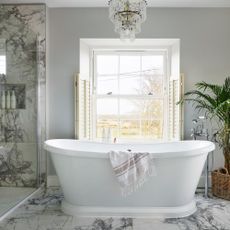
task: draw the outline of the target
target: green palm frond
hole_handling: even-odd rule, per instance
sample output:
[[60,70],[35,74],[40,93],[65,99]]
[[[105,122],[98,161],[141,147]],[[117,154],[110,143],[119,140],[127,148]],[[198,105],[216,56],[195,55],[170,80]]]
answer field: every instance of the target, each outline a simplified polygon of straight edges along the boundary
[[226,79],[223,87],[225,91],[226,90],[229,94],[230,92],[230,77],[226,78]]
[[192,90],[184,94],[184,97],[177,103],[182,103],[185,101],[193,102],[193,104],[197,110],[202,111],[208,114],[210,118],[216,117],[222,122],[228,126],[230,126],[230,77],[227,77],[223,85],[216,85],[207,83],[203,81],[196,84],[195,83],[196,89],[197,90]]
[[198,99],[205,100],[207,104],[208,102],[210,106],[215,107],[216,107],[217,103],[216,98],[214,98],[208,94],[206,94],[198,90],[193,90],[191,91],[190,91],[184,94],[186,96],[190,96],[188,95],[194,96]]
[[196,110],[200,112],[200,111],[204,112],[207,117],[211,119],[216,117],[219,121],[219,127],[217,141],[220,147],[224,149],[225,165],[230,173],[230,77],[227,77],[225,80],[223,85],[219,85],[211,84],[204,82],[200,82],[195,85],[196,89],[185,93],[183,97],[178,103],[183,103],[186,101],[191,102]]
[[[205,113],[205,116],[211,119],[216,118],[219,122],[219,136],[218,141],[219,145],[225,149],[225,150],[230,148],[230,77],[227,77],[225,80],[223,85],[210,84],[203,81],[195,84],[196,89],[186,92],[182,98],[177,104],[184,103],[185,101],[192,102],[192,104],[197,111]],[[225,158],[225,162],[228,167],[230,172],[230,162],[226,161],[226,155]],[[228,151],[230,154],[229,150]],[[230,160],[230,155],[229,158]]]
[[203,82],[196,83],[195,86],[196,86],[198,90],[202,90],[204,91],[208,90],[214,94],[215,95],[219,95],[221,93],[222,89],[222,87],[218,85],[209,84],[203,81]]
[[223,120],[228,121],[225,123],[230,124],[230,98],[225,101],[221,103],[216,107],[214,112],[217,113],[221,113],[223,117]]

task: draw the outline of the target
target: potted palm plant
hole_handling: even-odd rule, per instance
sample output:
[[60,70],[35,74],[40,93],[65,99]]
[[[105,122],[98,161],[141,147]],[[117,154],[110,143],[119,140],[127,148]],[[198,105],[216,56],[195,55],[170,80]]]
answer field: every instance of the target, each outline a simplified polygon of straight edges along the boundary
[[207,118],[211,120],[214,119],[217,121],[218,127],[218,131],[216,134],[216,139],[220,147],[223,151],[225,162],[225,168],[212,171],[212,191],[214,195],[230,200],[230,77],[227,77],[225,80],[223,85],[211,84],[204,82],[200,82],[195,85],[196,89],[188,92],[184,94],[184,95],[179,103],[183,103],[185,101],[192,102],[196,110],[204,112]]

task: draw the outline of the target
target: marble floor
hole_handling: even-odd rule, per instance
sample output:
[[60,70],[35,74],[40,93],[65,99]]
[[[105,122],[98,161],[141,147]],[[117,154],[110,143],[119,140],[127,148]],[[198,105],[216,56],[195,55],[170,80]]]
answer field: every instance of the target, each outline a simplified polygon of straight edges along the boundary
[[33,188],[29,188],[13,187],[0,187],[0,216],[4,214],[6,212],[11,208],[18,204],[21,201],[31,194],[37,189]]
[[230,201],[226,201],[218,198],[204,199],[202,195],[196,195],[196,199],[198,208],[197,212],[189,217],[185,218],[171,219],[142,219],[120,218],[78,218],[67,215],[61,212],[60,204],[63,197],[59,188],[50,188],[45,191],[42,191],[13,212],[12,215],[5,219],[0,224],[0,230],[230,230]]

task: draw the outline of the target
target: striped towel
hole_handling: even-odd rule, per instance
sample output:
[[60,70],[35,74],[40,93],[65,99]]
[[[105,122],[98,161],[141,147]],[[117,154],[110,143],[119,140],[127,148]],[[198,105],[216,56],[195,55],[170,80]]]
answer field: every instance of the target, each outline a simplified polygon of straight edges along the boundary
[[110,151],[109,154],[110,161],[115,175],[116,176],[121,189],[122,195],[125,196],[129,195],[143,185],[150,176],[156,175],[156,171],[152,160],[149,153],[135,153],[127,151]]

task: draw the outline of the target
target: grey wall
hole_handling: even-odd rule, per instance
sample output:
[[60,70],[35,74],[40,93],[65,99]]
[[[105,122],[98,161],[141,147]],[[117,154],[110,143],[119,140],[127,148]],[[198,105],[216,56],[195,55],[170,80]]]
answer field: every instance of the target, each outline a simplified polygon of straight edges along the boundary
[[[152,9],[148,8],[147,21],[143,24],[141,34],[136,37],[141,38],[177,38],[181,39],[181,72],[185,73],[185,91],[193,88],[194,83],[202,80],[215,83],[222,83],[227,76],[230,75],[230,8],[222,9],[190,8],[158,8]],[[116,38],[119,36],[114,33],[112,24],[108,18],[108,9],[99,8],[95,9],[85,8],[59,8],[55,9],[49,9],[49,55],[50,59],[48,83],[48,103],[49,107],[48,118],[48,138],[74,138],[74,101],[73,74],[79,71],[79,38]],[[185,128],[186,138],[189,138],[192,116],[194,116],[194,112],[190,105],[185,107]],[[52,167],[49,173],[53,173]]]

